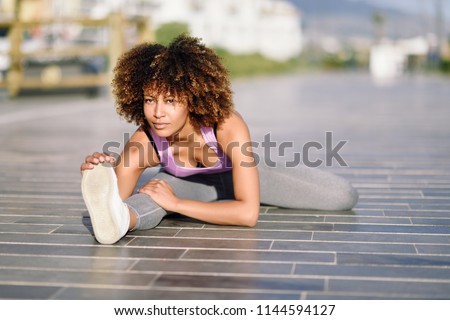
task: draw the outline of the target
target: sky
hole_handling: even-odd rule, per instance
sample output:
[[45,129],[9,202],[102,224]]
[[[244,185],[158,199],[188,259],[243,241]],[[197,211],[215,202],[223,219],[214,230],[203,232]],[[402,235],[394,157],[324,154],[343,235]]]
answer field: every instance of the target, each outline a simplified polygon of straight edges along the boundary
[[[426,11],[426,12],[433,13],[435,12],[436,4],[437,0],[351,0],[354,1],[366,2],[370,3],[398,9],[404,11],[418,13]],[[443,10],[445,14],[446,19],[450,19],[450,0],[440,0],[442,3]]]

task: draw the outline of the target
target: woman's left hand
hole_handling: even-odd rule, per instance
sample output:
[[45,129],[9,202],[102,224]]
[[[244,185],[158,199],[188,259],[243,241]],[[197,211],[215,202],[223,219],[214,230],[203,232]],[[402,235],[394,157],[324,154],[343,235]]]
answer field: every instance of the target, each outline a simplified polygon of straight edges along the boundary
[[167,211],[175,211],[177,205],[178,199],[173,189],[165,180],[155,179],[150,181],[138,190],[139,193],[145,194],[149,196],[161,207]]

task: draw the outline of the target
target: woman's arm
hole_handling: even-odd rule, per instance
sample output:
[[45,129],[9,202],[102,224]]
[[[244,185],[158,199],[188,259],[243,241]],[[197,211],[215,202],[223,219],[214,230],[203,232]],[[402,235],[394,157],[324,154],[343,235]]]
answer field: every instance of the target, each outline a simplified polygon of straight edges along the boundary
[[217,128],[217,139],[225,152],[232,162],[232,172],[235,200],[219,202],[204,202],[177,198],[172,189],[165,181],[154,181],[144,190],[139,191],[151,196],[153,200],[166,210],[176,212],[205,222],[223,225],[231,225],[252,226],[256,225],[258,219],[260,202],[259,195],[259,180],[257,168],[253,156],[249,131],[247,126],[241,116],[235,113]]
[[131,137],[125,146],[124,149],[117,160],[115,170],[117,176],[119,192],[122,199],[123,200],[131,196],[139,178],[142,173],[146,168],[158,165],[159,161],[155,151],[149,142],[148,138],[142,128],[139,128]]

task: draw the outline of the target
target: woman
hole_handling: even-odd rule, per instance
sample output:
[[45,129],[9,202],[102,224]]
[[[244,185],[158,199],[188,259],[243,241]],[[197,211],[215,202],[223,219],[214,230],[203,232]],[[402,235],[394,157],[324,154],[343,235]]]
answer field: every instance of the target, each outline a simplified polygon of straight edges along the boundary
[[[182,35],[174,40],[168,47],[155,44],[144,44],[131,49],[120,58],[114,72],[113,89],[119,115],[139,126],[128,142],[117,161],[109,155],[97,152],[87,157],[82,165],[82,193],[90,215],[96,239],[102,244],[112,244],[121,239],[128,231],[154,228],[168,212],[174,212],[209,223],[225,225],[253,226],[257,223],[260,203],[303,209],[347,210],[353,207],[357,200],[357,193],[344,179],[328,173],[307,168],[258,168],[252,153],[250,133],[244,120],[234,109],[228,73],[214,52],[200,43],[198,39]],[[144,173],[144,169],[160,166],[160,172],[150,178]],[[134,193],[137,184],[143,185]]]

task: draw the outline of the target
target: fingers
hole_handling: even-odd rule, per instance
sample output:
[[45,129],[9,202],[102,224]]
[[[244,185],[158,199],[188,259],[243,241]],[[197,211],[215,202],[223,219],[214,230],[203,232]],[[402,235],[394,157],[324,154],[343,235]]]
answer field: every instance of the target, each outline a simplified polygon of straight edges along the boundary
[[114,157],[111,156],[107,154],[95,152],[91,155],[87,156],[85,159],[85,163],[89,163],[96,164],[106,162],[112,163],[115,161]]
[[105,153],[94,152],[93,154],[86,157],[84,163],[81,164],[80,169],[80,170],[82,174],[84,170],[90,170],[94,168],[94,166],[100,163],[104,163],[105,162],[113,164],[115,162],[115,158]]
[[147,183],[137,191],[140,193],[144,193],[150,195],[155,192],[159,192],[163,191],[168,190],[173,194],[175,194],[174,190],[170,184],[163,180],[157,179],[153,179]]

